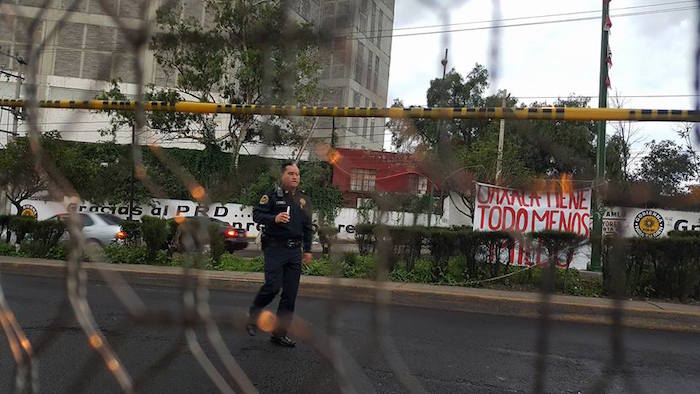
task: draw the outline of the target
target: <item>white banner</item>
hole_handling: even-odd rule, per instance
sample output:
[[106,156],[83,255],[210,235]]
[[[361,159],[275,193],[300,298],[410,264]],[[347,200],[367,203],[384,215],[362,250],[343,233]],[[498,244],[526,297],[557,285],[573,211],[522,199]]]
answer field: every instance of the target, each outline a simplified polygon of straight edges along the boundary
[[[140,220],[142,216],[152,216],[168,219],[179,215],[188,217],[205,215],[228,223],[237,228],[245,229],[250,237],[255,237],[259,234],[260,226],[252,220],[252,207],[248,207],[235,203],[217,203],[207,207],[201,206],[193,201],[183,200],[155,199],[149,204],[140,204],[133,207],[133,220]],[[69,211],[101,213],[113,214],[123,219],[128,219],[129,208],[128,204],[104,205],[98,205],[85,202],[78,204],[62,204],[58,202],[37,200],[26,200],[23,204],[23,214],[35,216],[39,220],[44,220],[56,215]],[[421,214],[415,218],[413,213],[387,211],[378,213],[369,210],[368,214],[372,222],[396,226],[409,226],[413,224],[422,225],[427,225],[427,215]],[[339,230],[338,239],[346,241],[355,241],[355,227],[359,221],[358,209],[342,208],[335,220],[335,227]],[[447,220],[433,214],[432,223],[436,226],[447,226]],[[15,215],[16,209],[10,205],[10,212]]]
[[605,213],[603,230],[605,235],[617,234],[623,237],[647,237],[654,238],[667,236],[670,231],[700,231],[700,212],[665,210],[666,209],[644,208],[620,207],[607,207]]
[[[473,227],[475,231],[507,231],[526,233],[549,230],[574,233],[589,238],[591,225],[591,188],[579,189],[538,192],[517,190],[480,183],[476,183],[475,206]],[[514,265],[546,264],[547,258],[542,248],[535,245],[533,250],[528,250],[527,246],[518,242],[513,250],[506,258]],[[568,254],[560,265],[565,266],[569,263],[572,268],[585,269],[589,260],[591,244],[587,244]]]

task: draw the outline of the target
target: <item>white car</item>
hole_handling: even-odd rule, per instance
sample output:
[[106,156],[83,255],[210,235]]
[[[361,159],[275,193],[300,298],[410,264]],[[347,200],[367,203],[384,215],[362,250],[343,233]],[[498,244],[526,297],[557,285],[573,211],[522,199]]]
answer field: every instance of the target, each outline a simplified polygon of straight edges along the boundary
[[[123,240],[127,235],[121,230],[121,219],[115,215],[103,213],[77,213],[81,221],[83,233],[87,244],[99,245],[103,247],[117,240]],[[69,213],[56,215],[46,220],[56,220],[67,221]]]

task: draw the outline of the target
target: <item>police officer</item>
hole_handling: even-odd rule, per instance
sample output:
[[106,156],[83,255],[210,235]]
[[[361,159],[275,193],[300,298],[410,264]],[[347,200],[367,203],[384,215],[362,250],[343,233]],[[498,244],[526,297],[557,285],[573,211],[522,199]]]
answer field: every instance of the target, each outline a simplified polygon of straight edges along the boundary
[[300,181],[299,169],[294,162],[286,162],[281,165],[280,183],[263,195],[253,211],[253,221],[264,225],[261,242],[264,255],[264,273],[265,281],[250,307],[247,330],[250,335],[255,335],[257,328],[257,320],[263,308],[270,304],[281,288],[282,290],[277,315],[277,323],[271,337],[272,342],[281,346],[294,347],[296,342],[286,335],[292,319],[299,285],[302,261],[305,266],[311,261],[312,221],[310,199],[298,189]]

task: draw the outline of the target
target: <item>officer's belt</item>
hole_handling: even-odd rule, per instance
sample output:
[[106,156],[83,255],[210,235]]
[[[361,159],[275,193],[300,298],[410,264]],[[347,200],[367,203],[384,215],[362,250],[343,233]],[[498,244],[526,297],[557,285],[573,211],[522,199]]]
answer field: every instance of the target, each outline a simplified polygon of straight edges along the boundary
[[285,247],[290,248],[298,248],[302,246],[302,240],[298,239],[292,239],[272,238],[266,237],[263,241],[266,246]]

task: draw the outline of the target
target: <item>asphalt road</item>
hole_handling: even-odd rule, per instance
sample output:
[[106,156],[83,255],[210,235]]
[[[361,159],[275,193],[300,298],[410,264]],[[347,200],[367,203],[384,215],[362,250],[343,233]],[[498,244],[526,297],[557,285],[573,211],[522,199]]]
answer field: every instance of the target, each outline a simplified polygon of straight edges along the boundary
[[[397,351],[393,365],[404,364],[413,389],[421,388],[434,393],[461,392],[495,393],[506,392],[532,392],[537,358],[537,320],[392,306],[389,317],[390,334]],[[627,378],[605,378],[601,371],[610,357],[609,327],[554,322],[550,331],[551,346],[547,360],[546,390],[550,392],[588,392],[600,380],[610,383],[605,392],[692,393],[700,388],[700,337],[696,335],[646,330],[625,330]],[[55,279],[2,275],[2,287],[19,322],[33,343],[50,332],[56,339],[38,353],[40,392],[117,392],[119,387],[90,349],[82,332],[71,318],[50,329],[52,320],[63,298],[63,283]],[[88,296],[98,322],[132,376],[137,378],[137,392],[197,393],[218,391],[185,346],[177,328],[135,324],[127,320],[125,313],[109,290],[103,284],[91,283],[88,289]],[[294,349],[279,348],[269,343],[265,335],[250,337],[240,330],[226,329],[223,336],[229,349],[260,392],[291,392],[330,393],[340,391],[338,376],[326,360],[307,345],[301,344]],[[373,304],[342,303],[335,324],[345,366],[357,367],[350,379],[359,392],[406,392],[388,361],[390,353],[380,346],[372,329]],[[135,288],[148,307],[163,310],[178,311],[181,297],[178,289],[152,286]],[[220,313],[243,313],[253,295],[248,293],[212,291],[211,310]],[[313,299],[298,299],[298,313],[322,333],[327,326],[329,301]],[[0,341],[0,392],[10,392],[12,386],[13,362],[6,342],[3,337]],[[173,348],[181,348],[156,374],[151,369],[154,363]],[[214,358],[213,348],[203,339],[204,352]]]

